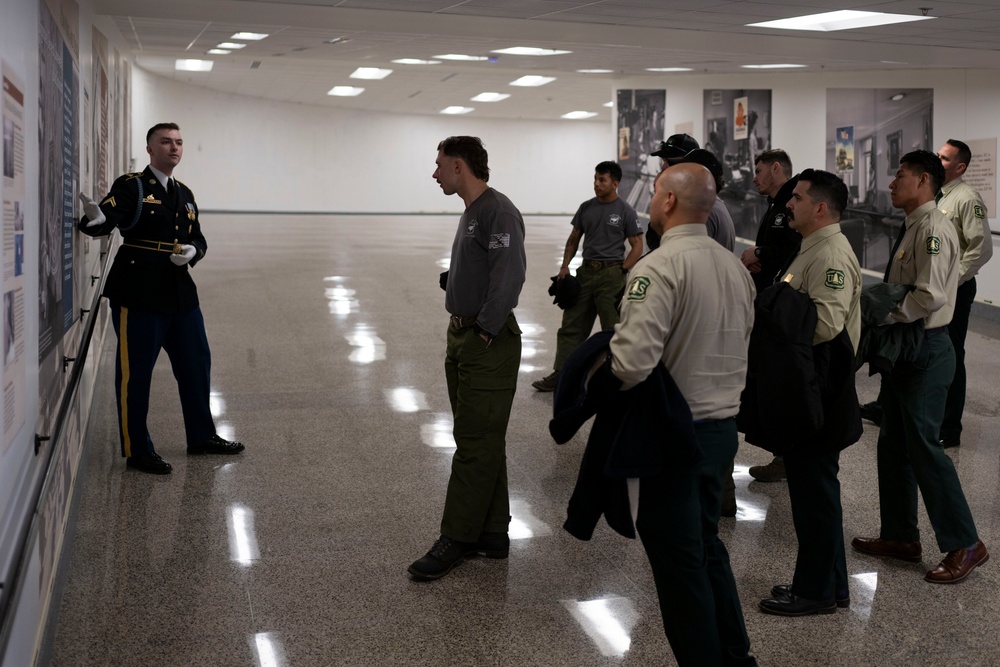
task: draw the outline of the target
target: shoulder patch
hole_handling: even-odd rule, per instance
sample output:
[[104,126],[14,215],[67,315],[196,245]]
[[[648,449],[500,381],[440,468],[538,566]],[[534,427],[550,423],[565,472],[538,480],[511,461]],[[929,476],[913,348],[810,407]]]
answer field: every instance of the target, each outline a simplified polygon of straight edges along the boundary
[[984,207],[979,205],[974,205],[974,216],[978,219],[985,219],[985,212]]
[[844,270],[833,269],[827,268],[825,276],[825,286],[831,289],[838,290],[843,290],[846,282]]
[[926,240],[926,250],[927,254],[931,255],[935,255],[940,253],[941,246],[941,242],[939,238],[935,236],[929,236]]
[[627,292],[627,301],[642,301],[646,298],[648,288],[651,282],[650,279],[644,276],[636,276],[630,283]]

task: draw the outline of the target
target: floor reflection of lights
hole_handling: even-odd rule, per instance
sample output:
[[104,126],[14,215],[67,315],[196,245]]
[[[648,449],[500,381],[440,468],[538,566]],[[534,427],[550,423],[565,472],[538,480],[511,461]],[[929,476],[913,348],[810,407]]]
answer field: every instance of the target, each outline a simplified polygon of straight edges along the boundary
[[235,429],[229,422],[221,421],[216,423],[216,433],[222,438],[229,441],[235,440]]
[[285,657],[283,647],[276,633],[257,633],[253,638],[252,646],[256,653],[258,667],[283,667],[288,664]]
[[563,600],[562,603],[603,655],[609,657],[622,657],[629,650],[631,642],[630,633],[639,616],[631,599],[617,596],[611,596],[601,599],[584,601],[574,600]]
[[436,265],[440,268],[446,271],[450,269],[451,258],[449,256],[440,259],[436,261]]
[[330,276],[324,278],[324,282],[333,283],[333,286],[328,286],[324,288],[325,296],[329,302],[329,310],[332,315],[344,316],[357,311],[359,307],[359,303],[354,297],[356,293],[355,290],[347,288],[342,285],[345,277],[339,276]]
[[508,530],[509,538],[513,540],[527,539],[540,536],[553,534],[550,526],[536,517],[533,512],[530,504],[525,500],[518,498],[510,498],[510,510],[511,518]]
[[430,410],[424,393],[411,387],[397,387],[385,390],[384,394],[387,402],[394,411],[407,413],[425,410]]
[[366,364],[386,359],[386,344],[375,332],[373,327],[363,323],[356,325],[353,332],[345,337],[349,344],[354,348],[348,358],[352,363]]
[[[747,499],[746,495],[739,492],[747,487],[743,484],[737,486],[737,521],[758,522],[766,520],[768,505],[755,502]],[[749,473],[749,466],[743,465],[734,465],[733,480],[748,480],[752,479]]]
[[231,559],[241,565],[248,566],[261,557],[258,546],[254,523],[254,514],[253,510],[239,503],[230,506],[229,515],[227,519]]
[[453,420],[451,415],[446,413],[435,413],[433,422],[421,425],[421,439],[428,446],[436,448],[449,449],[454,449],[456,446],[453,435]]
[[852,575],[848,577],[859,584],[852,592],[850,609],[852,614],[866,620],[870,617],[873,605],[873,601],[878,583],[878,576],[877,572],[869,572]]
[[209,402],[210,412],[214,418],[218,418],[226,412],[226,403],[221,393],[217,391],[210,391]]

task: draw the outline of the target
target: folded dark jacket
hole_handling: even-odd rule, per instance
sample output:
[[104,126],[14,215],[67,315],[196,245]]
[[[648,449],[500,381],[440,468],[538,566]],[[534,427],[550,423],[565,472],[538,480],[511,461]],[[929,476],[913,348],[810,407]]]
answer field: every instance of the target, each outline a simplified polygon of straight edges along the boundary
[[[644,382],[626,391],[620,391],[621,383],[610,370],[609,344],[614,332],[606,331],[593,335],[569,357],[561,370],[554,398],[554,415],[549,425],[550,432],[558,444],[566,443],[591,417],[595,417],[587,443],[576,485],[570,500],[564,529],[580,539],[589,540],[602,514],[615,531],[627,537],[635,538],[627,488],[627,478],[655,476],[667,465],[689,464],[698,460],[700,456],[689,406],[667,370],[661,363]],[[603,363],[588,381],[589,370],[603,358]]]
[[569,274],[561,280],[556,276],[551,277],[552,283],[548,290],[548,294],[554,297],[553,303],[561,309],[565,310],[573,307],[577,302],[580,290],[579,282],[573,274]]
[[897,361],[911,361],[917,357],[924,340],[924,323],[923,319],[912,322],[887,325],[882,324],[889,312],[913,290],[913,286],[881,282],[863,288],[860,302],[862,323],[861,336],[855,359],[855,369],[859,369],[864,363],[869,363],[869,376],[879,373],[889,373]]

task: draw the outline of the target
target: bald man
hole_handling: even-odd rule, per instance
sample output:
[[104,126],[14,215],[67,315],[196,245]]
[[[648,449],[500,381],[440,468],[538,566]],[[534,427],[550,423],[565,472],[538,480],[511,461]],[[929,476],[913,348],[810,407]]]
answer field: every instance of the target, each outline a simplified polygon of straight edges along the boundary
[[706,168],[697,164],[678,164],[657,176],[650,208],[650,224],[661,236],[661,246],[641,259],[631,271],[618,325],[611,343],[611,369],[625,391],[646,379],[658,364],[664,363],[690,407],[702,458],[696,464],[667,466],[660,474],[639,480],[636,526],[654,574],[665,632],[679,665],[757,665],[749,653],[749,642],[726,548],[717,535],[723,486],[739,446],[735,420],[746,375],[748,342],[753,322],[754,283],[738,258],[707,236],[705,223],[716,199],[714,179]]

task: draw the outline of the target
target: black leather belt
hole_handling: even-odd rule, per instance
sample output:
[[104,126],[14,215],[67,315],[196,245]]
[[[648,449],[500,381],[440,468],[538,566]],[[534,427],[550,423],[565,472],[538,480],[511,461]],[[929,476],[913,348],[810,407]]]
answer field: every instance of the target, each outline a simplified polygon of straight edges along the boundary
[[127,239],[123,241],[122,245],[137,248],[174,254],[181,254],[181,244],[174,242],[167,242],[136,239]]
[[450,315],[449,325],[451,329],[458,330],[468,329],[476,324],[477,316],[459,317],[461,316]]
[[928,337],[939,335],[947,332],[948,330],[947,326],[942,326],[929,329],[925,329],[925,335]]
[[622,266],[623,262],[622,260],[600,260],[584,259],[582,265],[584,267],[593,270],[600,270],[612,267],[618,267]]

